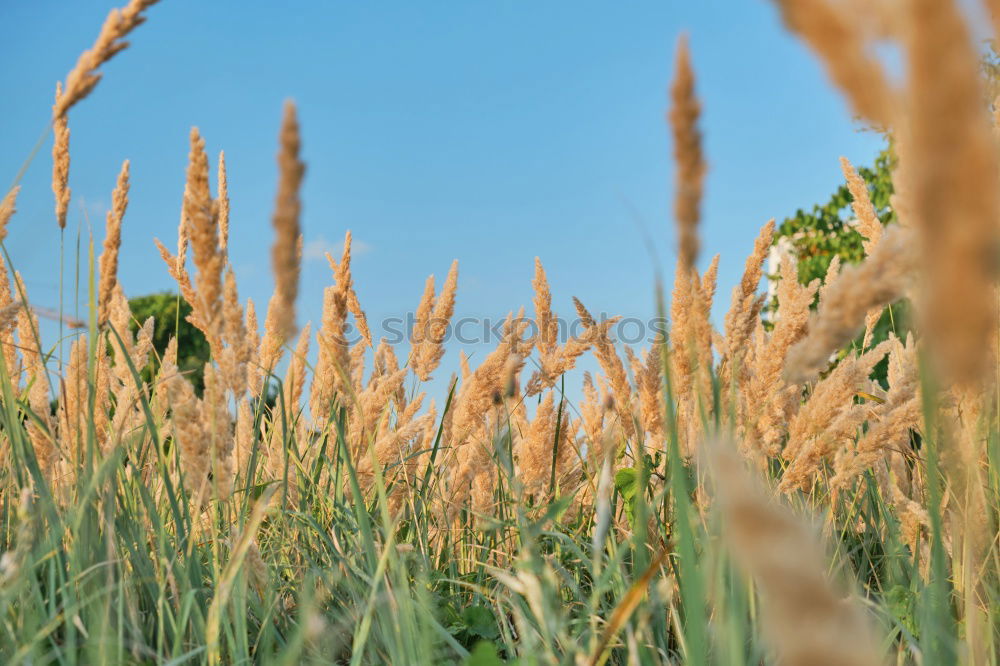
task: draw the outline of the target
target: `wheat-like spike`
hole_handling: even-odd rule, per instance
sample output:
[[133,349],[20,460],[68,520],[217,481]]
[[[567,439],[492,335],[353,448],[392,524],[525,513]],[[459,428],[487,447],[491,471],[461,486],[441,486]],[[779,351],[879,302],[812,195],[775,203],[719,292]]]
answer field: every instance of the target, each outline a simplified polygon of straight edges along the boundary
[[714,360],[712,352],[712,342],[714,334],[710,319],[716,289],[720,256],[716,253],[701,280],[693,283],[696,298],[695,302],[692,337],[697,354],[700,398],[706,402],[711,403],[711,372],[714,365]]
[[534,345],[539,352],[541,359],[541,364],[545,366],[545,359],[554,355],[558,345],[558,327],[556,319],[551,307],[552,303],[552,298],[545,270],[539,258],[535,256],[535,271],[532,284],[534,291],[533,303],[535,311],[535,321],[536,333]]
[[86,336],[79,336],[71,345],[68,360],[64,367],[64,373],[58,405],[59,429],[59,440],[68,464],[72,467],[82,461],[81,440],[85,432],[84,419],[86,413],[85,398],[87,391],[87,343]]
[[829,291],[836,283],[836,281],[840,274],[841,264],[841,259],[840,255],[834,255],[829,264],[823,279],[823,283],[818,290],[817,296],[820,303],[825,302],[828,298]]
[[[129,327],[132,316],[127,299],[120,284],[116,283],[108,302],[108,324],[119,336],[109,336],[109,341],[115,353],[113,370],[116,378],[120,383],[129,383],[131,379],[131,373],[125,361],[125,356],[131,358],[136,352],[136,344]],[[140,369],[145,363],[135,366]],[[117,337],[121,338],[120,344]]]
[[134,430],[141,427],[144,415],[140,407],[140,397],[148,389],[144,383],[137,385],[132,375],[131,368],[145,368],[152,345],[152,335],[155,322],[153,317],[148,317],[134,337],[129,329],[129,322],[133,319],[127,300],[120,284],[116,284],[110,303],[108,321],[119,336],[108,336],[115,354],[112,369],[113,378],[112,382],[115,408],[110,431],[113,436],[120,439],[131,435]]
[[12,216],[16,213],[16,199],[20,190],[20,186],[15,186],[11,188],[0,202],[0,241],[5,240],[7,233],[7,225]]
[[175,370],[173,375],[167,377],[164,386],[172,414],[171,427],[175,440],[180,448],[180,463],[185,476],[184,484],[195,505],[200,505],[207,487],[210,464],[210,438],[203,426],[201,405],[188,381]]
[[345,300],[347,309],[354,317],[359,330],[365,340],[368,347],[373,347],[370,331],[367,325],[366,315],[361,308],[353,284],[350,268],[352,253],[352,234],[349,229],[345,234],[344,249],[340,265],[334,263],[327,253],[327,259],[335,273],[335,278]]
[[633,367],[633,373],[637,387],[637,392],[639,397],[640,411],[643,428],[651,437],[653,442],[661,441],[663,434],[662,412],[663,413],[662,369],[661,356],[662,338],[654,341],[647,353],[644,363],[636,363]]
[[698,125],[700,105],[694,94],[694,76],[691,66],[687,39],[681,38],[677,47],[674,79],[671,88],[671,105],[669,120],[673,131],[674,147],[674,158],[677,171],[674,210],[678,233],[678,260],[685,273],[694,266],[699,250],[699,241],[697,228],[700,218],[700,209],[703,183],[706,167],[701,148],[701,135]]
[[670,306],[670,335],[671,351],[670,355],[672,386],[675,399],[680,403],[685,403],[691,400],[693,361],[690,335],[692,327],[691,321],[693,314],[692,271],[684,268],[682,262],[678,261],[676,267]]
[[281,308],[277,303],[279,296],[275,290],[270,297],[264,324],[264,333],[258,350],[256,364],[250,384],[252,390],[256,391],[255,395],[261,395],[265,385],[267,375],[275,370],[281,359],[284,352],[283,341],[277,322],[277,314]]
[[[851,164],[846,158],[840,157],[841,166],[847,182],[849,190],[852,196],[852,205],[858,224],[858,230],[864,238],[863,244],[866,254],[870,255],[881,239],[883,232],[883,227],[871,201],[867,185]],[[865,319],[865,332],[861,348],[867,348],[871,340],[873,330],[882,312],[882,307],[877,307],[867,311]]]
[[[52,188],[55,198],[55,209],[57,222],[61,230],[65,228],[68,209],[71,193],[68,183],[70,163],[69,141],[70,137],[67,118],[64,114],[55,114],[53,121],[54,142],[52,152],[53,160]],[[58,106],[62,93],[61,84],[57,83],[56,92],[56,105]]]
[[526,432],[516,443],[514,452],[517,457],[518,478],[526,493],[531,494],[539,493],[550,476],[556,421],[556,412],[554,400],[554,391],[549,390],[537,408],[536,414]]
[[920,429],[922,422],[922,407],[920,393],[919,363],[916,353],[916,346],[911,333],[904,344],[895,337],[890,337],[889,366],[888,378],[889,386],[884,402],[873,408],[877,415],[868,429],[836,462],[835,474],[829,485],[835,490],[845,488],[860,474],[890,452],[904,449],[908,442],[911,429]]
[[224,384],[239,398],[247,389],[248,383],[247,364],[252,351],[247,345],[247,334],[244,311],[240,304],[234,272],[231,267],[226,270],[223,288],[222,317],[222,333],[226,346],[219,351],[216,358]]
[[576,310],[585,328],[590,328],[596,325],[593,317],[578,298],[574,297],[572,299]]
[[883,231],[883,226],[871,201],[867,185],[847,158],[841,156],[840,160],[841,168],[847,182],[848,188],[852,196],[852,206],[857,222],[857,229],[864,238],[863,244],[866,254],[870,254],[881,238]]
[[[592,375],[585,371],[583,379],[583,400],[580,406],[580,411],[583,422],[584,433],[587,438],[589,455],[594,453],[594,448],[599,446],[604,428],[605,405],[598,394]],[[587,456],[592,461],[597,459],[592,455]]]
[[203,426],[209,439],[209,455],[211,463],[212,484],[216,498],[223,501],[229,498],[233,488],[233,479],[235,475],[235,462],[233,458],[234,443],[232,421],[227,401],[225,379],[213,364],[206,364],[204,376],[204,391],[202,399],[202,410]]
[[720,371],[724,384],[728,384],[730,377],[729,373],[742,365],[748,343],[759,316],[759,301],[756,294],[763,272],[763,263],[771,246],[774,232],[774,219],[762,227],[754,243],[754,249],[746,261],[744,271],[738,286],[734,288],[730,307],[725,316],[724,323],[725,333],[722,365]]
[[430,315],[427,328],[426,337],[420,346],[418,366],[420,370],[419,378],[423,381],[429,380],[431,374],[438,366],[444,354],[444,344],[450,320],[453,314],[457,289],[458,263],[456,259],[452,264],[440,293],[434,302]]
[[[342,398],[356,391],[352,381],[352,369],[358,364],[352,362],[348,337],[347,316],[349,312],[354,315],[365,344],[370,347],[370,336],[354,292],[350,268],[351,252],[351,233],[347,231],[341,261],[337,262],[327,253],[327,259],[333,271],[335,284],[325,289],[322,322],[317,334],[318,356],[310,393],[310,410],[316,424],[323,424],[333,399],[339,393]],[[364,354],[363,346],[358,346],[356,353]]]
[[[8,374],[15,386],[20,375],[20,362],[18,358],[18,345],[14,338],[12,327],[9,321],[7,326],[0,328],[0,343]],[[11,288],[10,277],[2,252],[0,252],[0,309],[16,312],[18,303],[14,293]]]
[[423,356],[420,352],[423,344],[427,339],[430,333],[430,324],[435,298],[435,282],[434,275],[429,275],[425,283],[424,290],[414,316],[414,322],[410,337],[410,352],[409,365],[415,375],[423,381],[430,376],[430,372],[422,366]]
[[64,89],[59,92],[53,110],[53,118],[64,118],[69,109],[88,95],[100,81],[101,74],[95,70],[129,45],[124,39],[133,30],[145,21],[144,11],[159,0],[131,0],[125,7],[114,9],[109,13],[93,46],[80,55],[76,64],[66,77]]
[[788,427],[788,440],[782,456],[791,462],[782,477],[780,488],[785,491],[801,488],[808,488],[823,463],[827,462],[857,435],[868,416],[867,406],[855,403],[854,397],[859,393],[872,393],[872,388],[869,376],[874,366],[888,353],[890,342],[886,340],[860,356],[850,356],[844,359],[824,378],[816,384],[809,398],[790,421]]
[[24,309],[19,302],[15,302],[11,303],[5,303],[0,306],[0,331],[5,333],[11,329],[17,320],[17,316],[19,312]]
[[300,404],[305,382],[307,357],[309,348],[309,339],[312,327],[307,323],[301,331],[289,365],[283,387],[283,394],[285,407],[291,415],[297,413],[300,408]]
[[716,443],[708,447],[722,521],[721,535],[732,557],[755,583],[762,598],[763,627],[780,663],[792,666],[878,666],[882,661],[868,619],[857,600],[838,592],[826,574],[826,556],[818,534],[763,490],[725,443]]
[[322,321],[316,337],[318,346],[317,359],[310,391],[310,411],[313,419],[318,425],[323,422],[339,386],[343,383],[342,374],[349,371],[348,345],[344,335],[344,328],[346,324],[346,306],[338,296],[338,286],[330,286],[325,289]]
[[108,318],[108,309],[117,280],[118,260],[121,242],[121,225],[128,203],[129,181],[129,160],[124,160],[112,197],[112,209],[107,213],[106,222],[106,233],[102,253],[99,260],[98,306],[99,310],[98,321],[103,324]]
[[173,255],[158,239],[153,239],[161,257],[167,265],[168,272],[171,276],[178,284],[182,296],[190,305],[197,301],[197,297],[189,276],[183,264],[181,257]]
[[234,431],[234,448],[235,466],[237,474],[244,475],[243,482],[248,483],[253,480],[245,478],[253,451],[254,433],[254,418],[249,398],[240,401],[238,405]]
[[[367,386],[361,387],[357,384],[353,387],[355,396],[352,405],[353,417],[350,426],[350,438],[356,454],[361,451],[364,443],[373,437],[377,437],[385,433],[389,425],[384,417],[388,412],[389,403],[403,384],[407,373],[406,368],[389,375],[377,376],[371,380]],[[363,364],[363,356],[366,346],[358,343],[354,348],[360,353],[354,358],[360,358],[360,363]],[[411,404],[408,408],[411,412],[420,406]]]
[[[8,332],[16,315],[19,341],[28,391],[28,405],[40,424],[33,419],[27,419],[25,425],[42,473],[53,482],[52,470],[59,457],[59,449],[55,423],[51,417],[50,404],[50,385],[44,358],[40,349],[38,318],[19,302],[12,302],[0,309],[0,328],[4,341],[13,345],[13,338]],[[14,367],[16,359],[7,358],[8,370],[16,387],[20,372]],[[6,280],[6,268],[2,279]],[[9,351],[14,352],[13,346]]]
[[915,266],[915,254],[911,236],[906,229],[892,228],[887,230],[871,255],[861,264],[843,269],[838,278],[825,289],[818,311],[810,318],[808,335],[789,351],[784,375],[792,383],[802,383],[810,380],[828,364],[829,356],[849,341],[856,334],[870,309],[890,304],[903,297],[912,280],[912,273]]
[[255,303],[249,297],[246,302],[244,328],[246,332],[246,337],[243,344],[246,351],[247,385],[247,389],[252,396],[259,396],[262,389],[263,375],[260,362],[261,356],[261,344],[258,320]]
[[711,392],[711,380],[710,373],[713,362],[711,348],[713,333],[709,319],[712,300],[714,296],[719,258],[717,254],[704,276],[700,277],[695,269],[684,270],[684,263],[679,260],[677,264],[671,303],[670,358],[673,394],[677,405],[678,430],[681,434],[684,453],[690,453],[688,446],[694,441],[699,419],[697,417],[699,399],[705,405]]
[[[491,435],[485,428],[485,416],[490,410],[490,406],[502,401],[504,377],[511,372],[511,358],[515,359],[513,364],[523,366],[524,358],[530,353],[531,341],[523,339],[527,325],[521,310],[515,319],[513,313],[509,314],[505,323],[503,337],[497,348],[489,354],[464,382],[455,399],[452,421],[448,426],[448,444],[452,449],[453,460],[449,484],[452,495],[449,499],[449,515],[463,507],[471,496],[474,509],[481,510],[489,504],[493,486],[492,453]],[[485,434],[486,441],[478,435]],[[474,482],[476,493],[472,493]]]
[[224,151],[220,151],[218,159],[217,176],[217,182],[219,209],[219,245],[222,251],[228,255],[229,229],[230,202],[228,192],[228,181],[226,168]]
[[578,312],[586,328],[584,334],[586,341],[592,345],[593,354],[611,385],[615,400],[615,409],[621,421],[621,428],[628,438],[636,435],[632,405],[632,389],[623,362],[616,351],[609,330],[619,320],[618,316],[597,323],[580,301],[574,297]]
[[221,301],[223,286],[223,271],[226,261],[225,255],[219,248],[218,213],[218,202],[212,197],[209,184],[209,166],[204,141],[196,128],[192,128],[190,135],[190,151],[186,179],[183,208],[183,224],[192,252],[192,259],[197,272],[194,283],[196,297],[192,304],[193,312],[189,321],[203,331],[214,353],[218,353],[221,348]]
[[[397,372],[400,368],[399,361],[392,346],[391,346],[384,337],[375,351],[373,362],[373,376],[382,376],[391,375]],[[401,386],[397,392],[393,397],[393,402],[396,408],[397,413],[401,413],[407,406],[407,402],[405,389]]]
[[753,356],[747,363],[748,381],[743,385],[741,396],[745,445],[750,451],[760,447],[762,452],[772,456],[777,454],[787,424],[799,402],[800,387],[786,383],[782,376],[789,349],[805,335],[809,324],[810,307],[819,286],[819,280],[814,280],[808,285],[799,285],[796,261],[790,257],[785,257],[780,264],[780,278],[777,289],[778,309],[771,334],[765,337],[762,328],[758,326],[758,336],[753,348]]
[[910,17],[905,46],[908,60],[908,121],[905,138],[906,172],[909,178],[910,216],[921,241],[920,263],[924,276],[920,315],[929,349],[938,361],[937,368],[946,378],[969,382],[982,378],[991,368],[990,355],[984,353],[996,331],[998,316],[993,286],[998,274],[997,249],[1000,245],[1000,205],[996,185],[1000,177],[990,121],[982,100],[978,55],[961,12],[951,0],[915,0],[910,3]]
[[[26,424],[29,436],[42,470],[51,481],[53,470],[58,461],[61,447],[51,415],[50,401],[52,397],[50,381],[41,347],[41,331],[38,327],[38,318],[27,305],[28,295],[21,274],[14,271],[14,282],[20,286],[24,304],[12,303],[5,308],[4,316],[16,315],[18,340],[25,373],[27,377],[28,405],[41,422],[41,426],[30,419]],[[100,411],[105,405],[105,396],[98,395],[94,403],[94,417],[95,429],[102,425],[102,415]],[[8,369],[15,384],[21,371],[9,362]],[[3,281],[7,282],[6,267],[0,266],[3,270]],[[96,381],[100,384],[103,378],[98,370]],[[10,324],[5,322],[3,328],[7,328]],[[104,356],[99,354],[98,361]]]
[[295,104],[288,100],[285,105],[278,156],[279,174],[279,184],[272,221],[275,231],[275,240],[272,249],[272,264],[276,283],[275,292],[278,296],[275,323],[279,336],[284,340],[290,339],[296,331],[294,304],[298,294],[300,268],[300,257],[296,247],[300,236],[300,223],[301,205],[299,192],[306,167],[299,158],[301,142]]

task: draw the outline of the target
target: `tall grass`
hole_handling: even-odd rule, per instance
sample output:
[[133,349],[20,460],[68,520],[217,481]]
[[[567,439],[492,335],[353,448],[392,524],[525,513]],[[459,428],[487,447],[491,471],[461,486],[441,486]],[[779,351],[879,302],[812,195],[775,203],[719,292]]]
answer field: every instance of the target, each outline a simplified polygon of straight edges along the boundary
[[[254,304],[241,300],[228,254],[228,196],[221,162],[214,195],[203,137],[193,129],[177,250],[158,246],[211,351],[201,394],[178,368],[177,341],[157,352],[150,322],[134,322],[117,274],[118,232],[127,216],[127,163],[120,177],[100,259],[91,240],[84,260],[89,321],[56,374],[13,259],[4,251],[0,307],[0,662],[15,664],[222,663],[721,664],[999,663],[997,509],[1000,496],[998,397],[996,147],[967,27],[952,0],[881,4],[872,18],[828,0],[780,0],[785,19],[814,48],[858,113],[892,133],[900,152],[894,205],[901,228],[881,230],[856,171],[843,164],[870,255],[857,267],[833,267],[822,283],[797,284],[794,256],[783,257],[777,312],[764,326],[757,290],[774,223],[762,228],[720,334],[709,321],[718,264],[697,272],[698,226],[704,172],[695,76],[682,41],[669,114],[676,144],[679,260],[669,305],[659,283],[653,305],[672,325],[645,353],[627,348],[575,298],[583,334],[561,342],[543,265],[536,259],[533,331],[523,312],[508,315],[501,342],[480,364],[449,380],[445,404],[430,402],[421,390],[439,368],[459,281],[456,263],[439,292],[428,278],[408,347],[373,341],[352,280],[350,233],[324,296],[322,320],[295,339],[299,265],[300,129],[290,103],[281,129],[273,257],[277,282],[260,335]],[[99,83],[99,65],[120,51],[152,2],[136,0],[114,13],[57,93],[53,184],[60,227],[69,200],[69,111]],[[914,301],[916,336],[870,343],[870,321],[902,296]],[[910,64],[905,88],[890,88],[872,51],[876,37],[898,41]],[[584,378],[581,402],[573,404],[574,363],[591,352],[602,372]],[[0,227],[15,222],[16,183],[0,208]],[[871,370],[887,357],[889,386],[877,384]],[[363,336],[348,343],[349,319]]]

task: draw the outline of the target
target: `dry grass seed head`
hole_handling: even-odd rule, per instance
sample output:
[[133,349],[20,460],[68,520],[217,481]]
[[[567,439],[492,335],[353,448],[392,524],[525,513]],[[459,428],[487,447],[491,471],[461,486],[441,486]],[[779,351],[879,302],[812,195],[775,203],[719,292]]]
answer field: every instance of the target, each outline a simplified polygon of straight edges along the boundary
[[300,269],[300,259],[297,247],[301,233],[300,226],[301,203],[299,193],[306,167],[299,158],[301,143],[295,105],[288,100],[285,105],[280,137],[280,145],[277,159],[279,168],[279,181],[272,221],[275,231],[275,239],[272,249],[272,266],[276,282],[275,293],[279,296],[275,303],[276,309],[274,325],[278,336],[283,340],[289,340],[294,334],[296,329],[294,304],[297,297]]
[[808,334],[789,351],[784,375],[792,383],[802,383],[810,380],[828,364],[830,355],[847,343],[858,331],[871,309],[890,304],[903,297],[910,284],[916,259],[911,236],[906,229],[896,227],[887,230],[871,255],[862,264],[846,267],[835,281],[825,287],[817,312],[810,317]]
[[759,308],[754,306],[758,301],[756,294],[763,272],[763,264],[771,247],[774,231],[774,219],[762,227],[754,243],[754,248],[746,261],[744,271],[738,286],[734,288],[731,305],[725,317],[725,345],[724,354],[729,366],[738,365],[759,316]]
[[16,199],[20,190],[20,186],[14,186],[9,190],[0,203],[0,241],[5,240],[7,233],[7,225],[12,216],[16,213]]
[[217,181],[219,209],[219,244],[223,252],[228,253],[229,229],[230,202],[228,194],[228,182],[224,152],[220,151],[218,159],[217,176]]
[[418,377],[423,381],[427,381],[432,373],[438,366],[444,354],[444,343],[447,333],[450,320],[453,314],[457,289],[458,263],[456,259],[452,264],[442,288],[441,292],[435,300],[429,315],[425,333],[425,337],[418,350],[418,360],[415,367],[419,369]]
[[118,260],[121,242],[121,228],[123,219],[128,203],[129,181],[129,161],[125,159],[118,177],[117,183],[112,195],[112,208],[108,211],[106,219],[106,234],[99,262],[98,305],[99,309],[98,320],[101,324],[108,320],[109,306],[117,281]]
[[56,103],[53,108],[53,118],[63,118],[70,108],[88,95],[100,81],[101,75],[96,70],[122,50],[128,47],[129,43],[123,39],[133,30],[144,22],[145,18],[142,13],[159,0],[131,0],[126,6],[110,11],[92,47],[81,54],[75,66],[67,75],[64,89],[57,91]]
[[[53,160],[52,187],[55,198],[55,210],[57,222],[61,230],[65,228],[68,209],[71,193],[68,184],[70,161],[69,143],[70,133],[66,116],[61,114],[54,116],[53,125],[54,139],[52,152]],[[61,84],[57,84],[56,93],[56,104],[58,105],[61,94]]]
[[819,665],[855,665],[876,666],[882,662],[868,619],[858,602],[838,591],[826,575],[827,558],[817,533],[778,502],[754,480],[739,458],[721,442],[708,447],[722,521],[721,534],[734,560],[756,584],[762,598],[763,627],[780,662],[794,666]]
[[209,167],[204,140],[194,127],[189,135],[191,144],[184,195],[183,222],[191,248],[193,262],[197,271],[194,282],[195,296],[189,321],[203,331],[214,353],[221,347],[220,315],[223,286],[223,270],[227,259],[219,246],[218,202],[212,197],[209,184]]
[[694,266],[699,250],[699,243],[697,227],[700,219],[700,209],[703,183],[706,167],[701,148],[701,134],[697,126],[701,108],[694,91],[694,75],[692,70],[687,40],[682,37],[677,47],[674,79],[670,90],[671,104],[669,121],[673,131],[674,147],[674,158],[677,171],[674,209],[678,232],[679,262],[686,272]]
[[997,151],[992,138],[990,121],[983,103],[978,54],[960,10],[949,0],[912,0],[905,43],[908,60],[908,101],[904,159],[911,201],[908,209],[921,241],[921,267],[926,278],[919,311],[929,348],[937,362],[937,370],[950,379],[966,382],[980,380],[990,367],[989,355],[983,353],[995,332],[998,317],[993,287],[996,280],[1000,242]]

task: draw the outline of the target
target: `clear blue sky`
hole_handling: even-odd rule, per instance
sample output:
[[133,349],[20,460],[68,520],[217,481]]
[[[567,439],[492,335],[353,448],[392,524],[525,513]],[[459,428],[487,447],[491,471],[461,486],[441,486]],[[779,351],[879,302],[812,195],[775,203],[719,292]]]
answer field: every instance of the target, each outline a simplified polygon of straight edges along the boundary
[[[71,246],[87,215],[100,242],[106,209],[122,159],[132,160],[131,200],[124,225],[120,277],[130,297],[173,287],[151,238],[175,245],[190,127],[200,127],[211,154],[226,150],[232,206],[232,258],[241,291],[263,307],[270,293],[270,216],[276,180],[275,154],[282,101],[292,97],[299,107],[307,172],[302,223],[308,248],[333,247],[350,228],[361,248],[354,265],[358,295],[372,322],[414,309],[428,273],[443,277],[453,257],[460,261],[458,314],[497,317],[530,302],[533,258],[540,255],[549,273],[556,311],[570,316],[574,294],[594,311],[642,317],[653,313],[653,264],[643,244],[640,223],[654,239],[658,259],[669,276],[674,262],[671,147],[664,117],[676,38],[684,31],[690,36],[710,166],[703,225],[703,262],[721,252],[719,299],[725,306],[759,226],[824,199],[841,181],[837,157],[870,164],[882,143],[880,136],[860,131],[810,52],[784,30],[771,4],[760,0],[476,2],[295,2],[162,0],[132,37],[132,46],[111,61],[96,92],[71,112],[73,196],[67,238]],[[0,90],[4,90],[0,182],[11,182],[48,121],[54,87],[96,35],[110,5],[104,0],[0,2]],[[58,302],[58,231],[52,210],[50,136],[28,171],[6,243],[35,303],[54,308]],[[332,280],[324,260],[309,259],[304,267],[299,320],[319,320],[322,288]]]

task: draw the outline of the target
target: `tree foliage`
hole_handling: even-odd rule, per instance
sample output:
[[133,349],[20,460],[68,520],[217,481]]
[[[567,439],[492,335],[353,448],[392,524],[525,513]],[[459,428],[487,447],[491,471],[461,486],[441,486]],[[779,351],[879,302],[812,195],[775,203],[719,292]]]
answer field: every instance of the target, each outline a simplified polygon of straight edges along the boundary
[[177,337],[178,358],[177,362],[178,368],[190,378],[194,385],[196,391],[199,395],[203,387],[204,365],[209,361],[210,351],[208,343],[202,332],[186,320],[192,309],[188,303],[172,292],[161,292],[135,298],[128,300],[133,317],[129,327],[133,334],[148,317],[154,317],[153,344],[156,353],[143,372],[144,377],[148,382],[159,368],[159,360],[171,339]]
[[[775,243],[780,243],[782,238],[798,261],[799,281],[806,284],[815,278],[823,279],[834,256],[840,256],[842,264],[858,263],[864,258],[863,239],[853,224],[852,197],[846,184],[841,184],[825,203],[815,204],[809,212],[801,209],[781,223],[776,232]],[[895,164],[895,157],[890,146],[879,153],[873,166],[858,168],[858,173],[867,183],[871,200],[880,220],[886,225],[895,221],[895,214],[890,203],[893,188],[891,174]]]
[[[834,256],[839,256],[842,265],[857,264],[865,258],[863,238],[855,226],[850,192],[845,182],[839,186],[825,203],[816,204],[808,211],[800,209],[780,224],[775,234],[774,243],[787,249],[798,261],[798,280],[804,285],[815,279],[823,280]],[[856,168],[867,185],[870,199],[881,222],[885,225],[897,222],[891,203],[893,193],[892,172],[895,167],[896,159],[891,143],[876,156],[873,166]],[[886,340],[890,332],[904,338],[909,328],[909,303],[905,300],[886,308],[875,327],[870,345]],[[883,359],[875,368],[875,378],[884,383],[887,370],[887,360]],[[842,357],[849,349],[862,347],[862,333],[837,356]],[[767,309],[772,312],[778,307],[773,299]],[[772,274],[768,279],[778,279]]]

